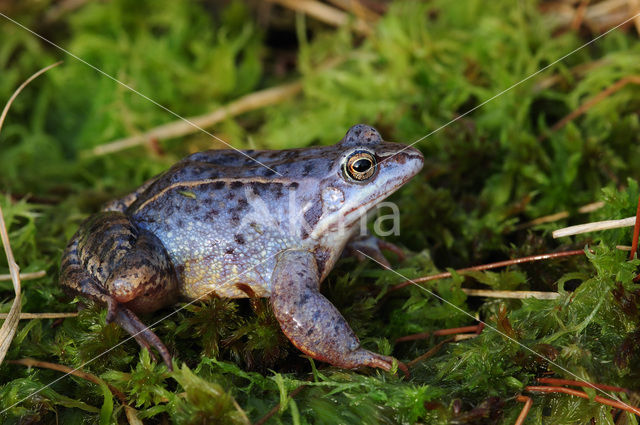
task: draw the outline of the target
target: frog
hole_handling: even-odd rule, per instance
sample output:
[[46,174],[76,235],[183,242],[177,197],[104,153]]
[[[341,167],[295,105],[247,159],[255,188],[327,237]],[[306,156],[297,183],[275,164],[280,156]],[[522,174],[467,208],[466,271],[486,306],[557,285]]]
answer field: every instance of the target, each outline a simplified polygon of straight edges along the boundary
[[155,348],[168,368],[172,370],[172,356],[161,340],[139,317],[184,300],[204,300],[214,298],[267,298],[282,331],[297,349],[312,358],[345,369],[369,367],[390,371],[398,362],[394,358],[365,349],[341,313],[320,291],[321,284],[344,252],[354,252],[374,258],[383,265],[389,265],[381,250],[395,246],[362,232],[361,222],[383,200],[401,187],[421,170],[424,160],[419,150],[403,144],[384,141],[377,130],[364,123],[350,128],[342,139],[334,145],[278,150],[209,150],[191,154],[124,197],[111,202],[82,223],[67,245],[61,260],[60,284],[71,293],[86,297],[107,308],[106,321],[116,323],[137,340],[140,346],[149,350]]

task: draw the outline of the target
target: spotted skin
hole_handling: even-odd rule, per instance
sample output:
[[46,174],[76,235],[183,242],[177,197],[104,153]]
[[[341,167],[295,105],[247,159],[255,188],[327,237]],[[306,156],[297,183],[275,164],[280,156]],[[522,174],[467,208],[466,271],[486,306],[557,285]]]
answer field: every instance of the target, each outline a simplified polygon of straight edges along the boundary
[[[174,302],[177,296],[188,299],[219,297],[269,297],[284,332],[299,349],[313,357],[343,367],[373,366],[389,370],[390,358],[360,349],[358,339],[337,310],[318,291],[320,282],[325,278],[358,228],[360,218],[380,201],[399,188],[421,169],[424,158],[418,151],[400,144],[384,142],[376,130],[365,125],[356,125],[336,145],[278,151],[244,151],[248,155],[266,165],[270,170],[234,150],[205,151],[190,155],[124,198],[111,202],[103,211],[89,218],[70,241],[62,260],[61,283],[68,288],[108,305],[110,317],[132,334],[145,328],[135,314],[153,311]],[[350,156],[367,153],[375,172],[365,181],[357,180],[346,166]],[[156,335],[142,332],[137,338],[141,345],[156,347],[169,367],[168,352]],[[291,324],[304,322],[314,326],[302,331]],[[313,309],[302,308],[299,303],[303,298]]]

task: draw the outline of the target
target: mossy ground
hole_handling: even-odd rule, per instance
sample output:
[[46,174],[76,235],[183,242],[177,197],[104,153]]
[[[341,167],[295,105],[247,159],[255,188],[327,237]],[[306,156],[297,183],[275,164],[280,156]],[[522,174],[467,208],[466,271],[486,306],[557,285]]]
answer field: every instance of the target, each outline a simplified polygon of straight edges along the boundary
[[[590,98],[625,76],[640,74],[640,47],[636,32],[615,31],[416,144],[426,156],[424,171],[393,197],[401,212],[401,234],[389,239],[413,252],[395,270],[408,277],[537,253],[591,247],[590,255],[431,282],[424,286],[587,381],[617,385],[640,392],[639,286],[632,281],[639,263],[614,247],[632,242],[629,229],[553,241],[549,232],[564,225],[634,215],[640,174],[640,86],[629,84],[557,131],[550,127]],[[279,9],[278,25],[265,25],[260,8],[241,3],[112,0],[86,3],[52,19],[50,1],[8,2],[1,11],[182,116],[203,114],[248,93],[301,78],[304,92],[293,99],[217,124],[214,132],[238,148],[284,148],[336,143],[351,125],[361,122],[376,126],[388,140],[413,142],[595,37],[588,31],[559,30],[534,1],[401,1],[392,3],[367,38]],[[117,346],[126,334],[114,325],[105,325],[105,311],[92,306],[73,319],[22,321],[6,359],[33,358],[75,367],[111,348],[82,368],[124,392],[144,423],[244,423],[242,411],[255,422],[280,401],[281,407],[270,423],[513,423],[523,405],[514,398],[539,375],[576,378],[488,328],[475,339],[445,345],[437,354],[413,367],[410,380],[379,371],[345,371],[303,358],[281,333],[267,303],[217,299],[188,306],[154,328],[176,357],[175,372],[153,363],[133,340]],[[172,121],[175,117],[1,17],[0,30],[0,98],[3,102],[34,71],[63,58],[65,63],[34,82],[17,98],[0,137],[0,200],[9,228],[14,254],[23,271],[47,270],[45,278],[23,282],[23,312],[72,312],[77,308],[56,283],[62,249],[81,221],[107,201],[124,194],[191,151],[222,146],[201,132],[178,140],[161,141],[158,149],[137,148],[100,157],[82,156],[87,149]],[[386,295],[387,288],[403,279],[372,264],[342,260],[322,289],[346,317],[366,347],[408,361],[426,352],[443,338],[395,344],[395,338],[412,333],[473,324],[473,319],[414,286]],[[1,414],[3,423],[126,423],[123,406],[108,389],[75,377],[66,377]],[[527,423],[613,423],[619,414],[598,403],[568,396],[536,394]],[[0,368],[0,406],[4,409],[61,376],[59,372],[5,363]],[[563,296],[553,301],[466,298],[460,286],[505,289],[558,290]],[[557,211],[570,211],[570,218],[529,228],[517,225]],[[0,282],[3,311],[7,311],[13,296],[11,282]],[[602,199],[607,206],[591,214],[577,214],[579,206]],[[146,318],[149,323],[171,312],[165,309]],[[584,73],[573,72],[584,64],[597,64]],[[302,384],[308,385],[292,399],[287,395]],[[629,415],[624,423],[636,424],[638,419]],[[0,274],[9,271],[2,257]]]

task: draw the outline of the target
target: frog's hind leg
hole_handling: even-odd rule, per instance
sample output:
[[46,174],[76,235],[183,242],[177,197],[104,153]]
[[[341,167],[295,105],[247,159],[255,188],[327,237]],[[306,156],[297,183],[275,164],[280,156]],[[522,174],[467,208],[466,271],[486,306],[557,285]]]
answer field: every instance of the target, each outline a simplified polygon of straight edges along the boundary
[[[315,259],[309,251],[291,251],[280,253],[272,277],[272,289],[271,302],[276,317],[283,331],[295,346],[312,357],[345,368],[354,368],[362,366],[378,367],[388,371],[392,366],[393,358],[375,353],[361,348],[358,338],[340,313],[319,291],[319,275]],[[400,367],[407,368],[399,362]]]
[[148,348],[152,346],[156,348],[169,368],[171,368],[171,356],[161,340],[139,320],[135,313],[151,312],[174,302],[177,295],[177,280],[172,264],[164,247],[158,238],[143,229],[138,228],[125,214],[117,212],[103,212],[93,216],[82,225],[67,247],[63,258],[60,283],[74,292],[78,292],[106,305],[108,309],[107,322],[115,321],[136,339],[141,346]]

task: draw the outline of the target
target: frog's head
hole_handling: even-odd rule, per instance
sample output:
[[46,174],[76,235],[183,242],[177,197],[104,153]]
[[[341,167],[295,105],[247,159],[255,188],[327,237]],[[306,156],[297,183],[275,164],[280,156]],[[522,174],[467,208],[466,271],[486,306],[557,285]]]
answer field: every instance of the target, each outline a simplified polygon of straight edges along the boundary
[[312,229],[310,235],[312,240],[323,240],[325,245],[340,247],[345,243],[363,216],[385,198],[394,192],[420,171],[423,165],[423,156],[418,150],[403,144],[384,142],[378,132],[370,126],[360,124],[352,127],[341,141],[335,145],[326,148],[324,161],[327,168],[315,171],[324,175],[316,180],[315,198],[312,208],[307,211],[305,218]]

